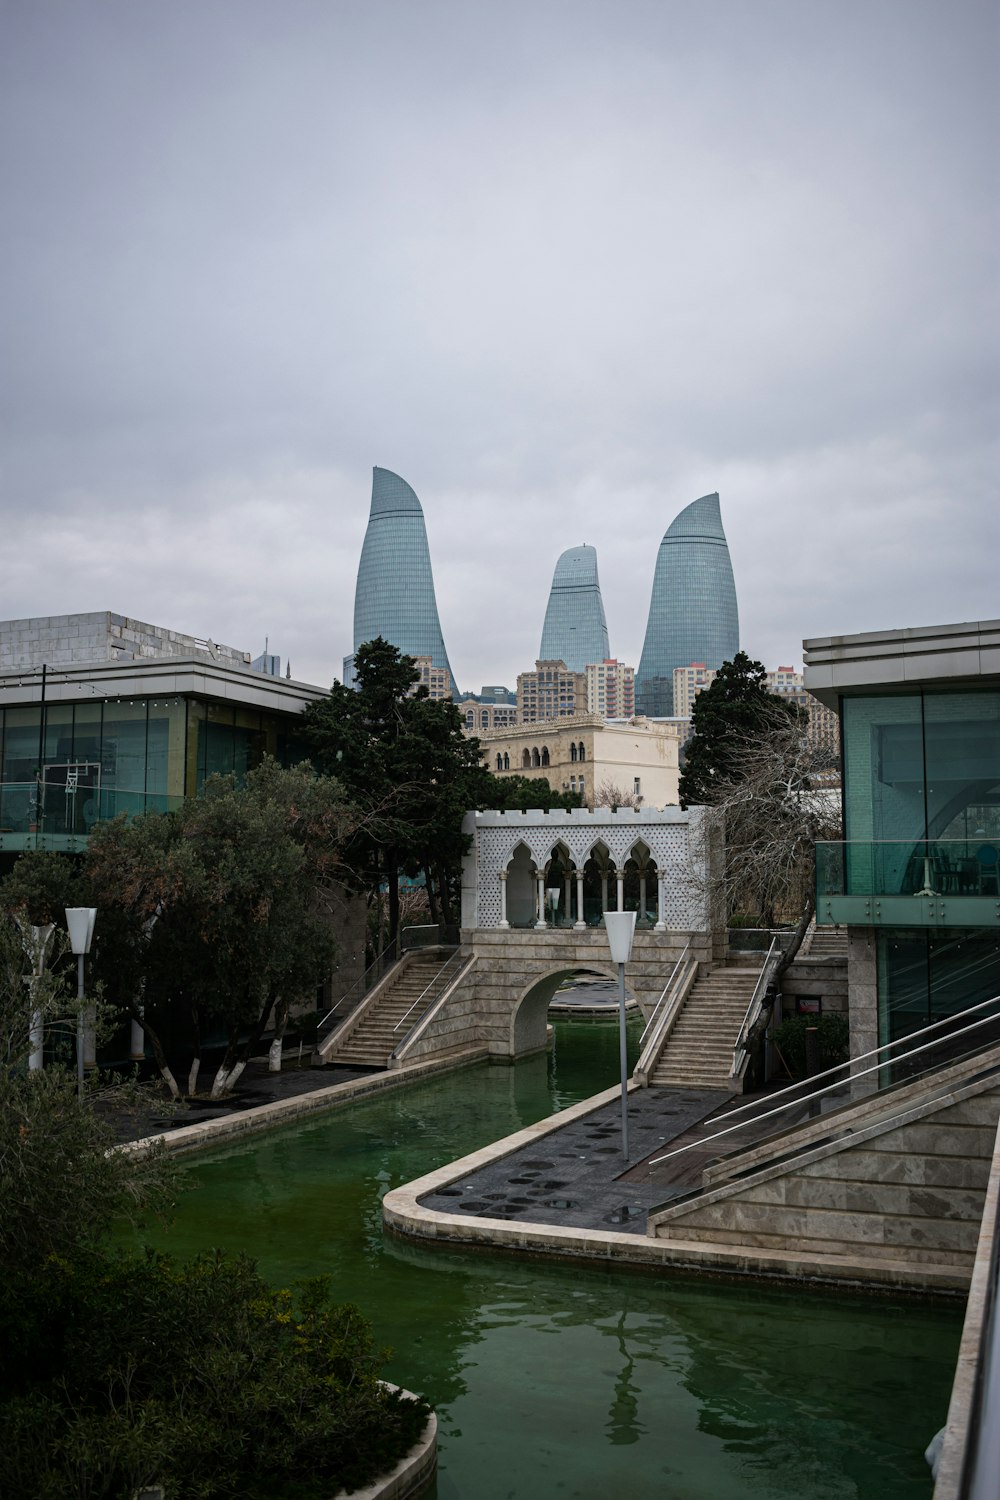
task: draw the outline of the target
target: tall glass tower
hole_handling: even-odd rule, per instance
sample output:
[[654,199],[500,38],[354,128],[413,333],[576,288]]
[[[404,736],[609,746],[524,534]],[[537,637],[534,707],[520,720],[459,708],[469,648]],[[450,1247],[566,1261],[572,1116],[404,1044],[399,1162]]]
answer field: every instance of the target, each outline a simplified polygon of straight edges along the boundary
[[413,489],[397,474],[375,466],[373,473],[371,508],[357,575],[354,616],[354,649],[380,635],[406,655],[430,658],[433,666],[448,670],[453,698],[458,696],[439,623],[426,529],[421,505]]
[[673,715],[673,669],[696,662],[717,669],[739,651],[738,611],[734,577],[722,522],[718,492],[697,499],[678,514],[664,535],[657,555],[646,634],[635,685],[637,713],[664,718]]
[[557,560],[542,632],[539,660],[562,660],[572,672],[583,672],[587,664],[604,662],[610,655],[608,632],[598,577],[596,548],[585,545],[566,550]]

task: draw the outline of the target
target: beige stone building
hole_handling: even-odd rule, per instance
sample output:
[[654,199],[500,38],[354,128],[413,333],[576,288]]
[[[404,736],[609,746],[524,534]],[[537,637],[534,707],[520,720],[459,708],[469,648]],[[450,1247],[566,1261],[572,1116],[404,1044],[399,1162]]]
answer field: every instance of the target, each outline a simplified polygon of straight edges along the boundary
[[634,668],[616,659],[609,658],[601,662],[588,664],[585,668],[587,694],[586,703],[588,713],[601,714],[608,718],[632,718],[635,712]]
[[413,658],[415,667],[419,673],[419,682],[416,686],[426,686],[430,698],[436,700],[446,700],[452,698],[452,682],[450,673],[447,668],[434,666],[431,656],[418,656]]
[[546,780],[558,791],[579,792],[588,808],[615,792],[625,804],[639,804],[649,808],[661,808],[678,804],[680,726],[672,722],[657,722],[639,716],[624,724],[606,724],[602,715],[577,715],[570,720],[552,719],[479,734],[487,767],[497,775],[514,774]]
[[517,699],[518,719],[519,723],[532,723],[576,716],[585,712],[587,704],[587,681],[585,673],[572,672],[562,660],[537,660],[534,671],[519,674],[517,680]]

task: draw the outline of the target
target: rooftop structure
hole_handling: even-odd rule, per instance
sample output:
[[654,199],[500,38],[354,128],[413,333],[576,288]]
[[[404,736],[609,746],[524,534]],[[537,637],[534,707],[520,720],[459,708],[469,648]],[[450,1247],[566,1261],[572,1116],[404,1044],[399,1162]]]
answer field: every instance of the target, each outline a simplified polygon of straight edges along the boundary
[[557,561],[543,627],[539,656],[542,661],[563,661],[571,672],[583,672],[587,664],[604,660],[610,656],[608,632],[598,577],[596,548],[585,545],[564,551]]
[[433,666],[448,671],[453,695],[457,696],[438,615],[427,536],[421,504],[413,489],[399,476],[386,469],[374,467],[370,516],[358,568],[354,616],[354,649],[380,636],[403,653],[417,658],[429,658]]
[[721,517],[718,493],[699,498],[679,513],[664,535],[657,556],[646,633],[636,681],[636,706],[639,713],[657,717],[673,716],[673,669],[696,661],[716,669],[739,651],[738,609],[732,568]]

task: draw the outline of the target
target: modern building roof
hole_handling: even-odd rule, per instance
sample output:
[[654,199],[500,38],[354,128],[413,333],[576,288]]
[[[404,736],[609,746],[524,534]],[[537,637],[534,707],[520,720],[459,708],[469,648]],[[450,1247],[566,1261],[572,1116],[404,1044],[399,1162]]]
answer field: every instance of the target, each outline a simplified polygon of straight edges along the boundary
[[678,514],[663,537],[657,556],[646,633],[636,680],[636,707],[639,714],[670,717],[673,713],[673,668],[698,662],[717,669],[739,651],[738,610],[734,578],[720,510],[718,492],[698,498]]
[[380,636],[408,656],[429,658],[434,666],[446,668],[451,677],[453,696],[458,694],[443,639],[436,602],[426,529],[420,501],[411,486],[396,473],[374,467],[370,516],[358,568],[354,617],[354,649]]
[[565,550],[557,560],[544,622],[538,658],[543,661],[562,660],[572,672],[582,672],[589,663],[603,661],[610,656],[608,632],[598,576],[596,548],[584,545]]

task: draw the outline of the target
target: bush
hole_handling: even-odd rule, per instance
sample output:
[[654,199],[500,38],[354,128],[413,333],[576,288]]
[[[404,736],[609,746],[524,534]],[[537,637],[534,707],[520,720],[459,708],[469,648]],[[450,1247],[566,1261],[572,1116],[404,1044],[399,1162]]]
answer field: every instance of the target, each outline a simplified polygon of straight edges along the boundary
[[405,1399],[378,1381],[383,1354],[375,1349],[370,1327],[354,1305],[331,1305],[325,1279],[302,1283],[295,1293],[271,1290],[248,1259],[215,1252],[183,1265],[148,1251],[147,1255],[73,1265],[52,1257],[37,1274],[14,1277],[0,1289],[0,1419],[5,1436],[0,1452],[0,1493],[47,1500],[75,1493],[126,1500],[143,1484],[161,1483],[172,1500],[226,1500],[232,1496],[326,1500],[340,1488],[354,1489],[390,1469],[418,1439],[428,1417],[427,1403]]
[[846,1016],[836,1013],[815,1016],[793,1016],[782,1022],[772,1033],[772,1040],[796,1079],[806,1077],[806,1028],[816,1027],[818,1034],[821,1070],[825,1070],[847,1061],[849,1054],[849,1024]]

